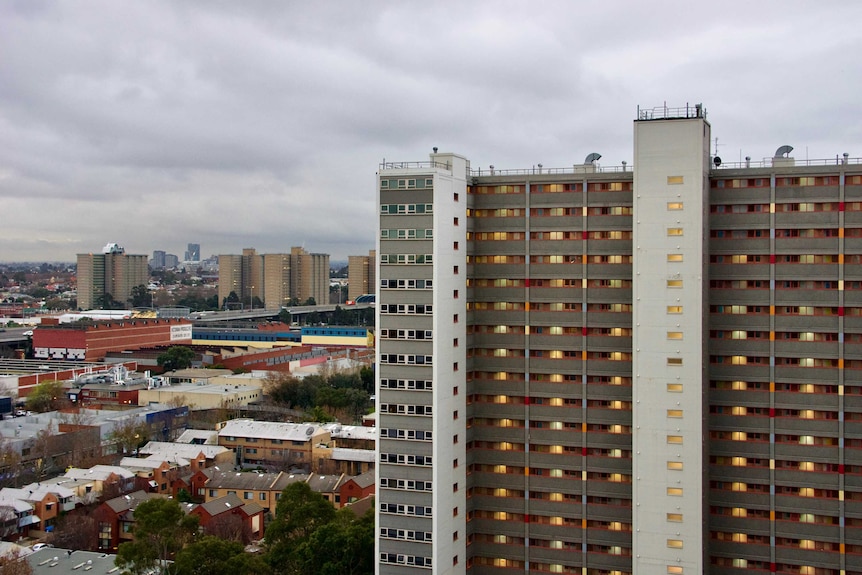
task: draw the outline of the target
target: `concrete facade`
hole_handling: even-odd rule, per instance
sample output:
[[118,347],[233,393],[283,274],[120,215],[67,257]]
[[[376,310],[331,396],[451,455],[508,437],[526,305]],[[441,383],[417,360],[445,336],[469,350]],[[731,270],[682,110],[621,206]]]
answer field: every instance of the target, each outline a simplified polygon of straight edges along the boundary
[[[862,161],[840,155],[828,160],[795,161],[784,146],[764,161],[721,164],[709,155],[710,126],[702,106],[639,111],[634,127],[634,166],[600,168],[593,153],[582,163],[564,169],[474,170],[456,156],[433,153],[429,161],[381,164],[378,179],[379,223],[377,413],[379,431],[377,481],[378,573],[434,573],[727,574],[747,572],[840,574],[862,572],[862,400],[862,250]],[[453,183],[464,175],[466,180],[459,192]]]

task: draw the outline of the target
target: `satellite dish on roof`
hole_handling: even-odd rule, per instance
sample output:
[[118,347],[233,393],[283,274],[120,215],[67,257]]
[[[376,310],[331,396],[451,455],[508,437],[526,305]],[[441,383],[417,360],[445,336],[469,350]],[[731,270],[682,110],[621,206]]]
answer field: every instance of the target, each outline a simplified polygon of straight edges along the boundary
[[774,157],[778,158],[781,157],[788,157],[790,152],[793,150],[793,147],[789,145],[783,145],[778,148],[775,153]]
[[314,431],[315,430],[311,427],[308,427],[306,431],[306,435],[309,436],[313,435]]
[[586,165],[591,164],[597,161],[602,157],[601,154],[597,153],[594,152],[587,155],[584,161],[585,166]]
[[713,164],[714,162],[715,167],[719,167],[721,165],[722,161],[720,157],[719,156],[715,156],[713,159]]

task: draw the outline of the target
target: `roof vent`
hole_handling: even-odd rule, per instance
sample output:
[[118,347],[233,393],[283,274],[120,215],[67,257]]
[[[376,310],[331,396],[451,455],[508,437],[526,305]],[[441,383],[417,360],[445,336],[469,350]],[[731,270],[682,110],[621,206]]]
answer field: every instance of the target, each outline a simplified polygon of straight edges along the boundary
[[789,157],[790,152],[795,148],[789,145],[783,145],[778,148],[775,153],[774,157],[779,158],[783,157],[785,158]]

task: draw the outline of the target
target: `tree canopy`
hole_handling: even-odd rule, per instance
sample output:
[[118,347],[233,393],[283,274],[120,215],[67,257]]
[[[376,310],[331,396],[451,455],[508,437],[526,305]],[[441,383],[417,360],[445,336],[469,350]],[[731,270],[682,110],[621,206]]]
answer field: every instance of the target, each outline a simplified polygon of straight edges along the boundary
[[190,542],[197,531],[199,517],[185,514],[177,501],[172,499],[152,498],[139,504],[134,512],[133,541],[121,543],[117,551],[116,565],[136,575],[158,568],[163,572],[167,561],[172,559],[175,553],[182,549],[186,543]]
[[67,403],[67,399],[63,385],[61,381],[48,380],[38,384],[26,398],[26,405],[29,410],[37,412],[43,412],[56,410],[63,406]]
[[162,367],[165,371],[172,371],[180,369],[185,369],[191,367],[195,354],[193,350],[185,346],[172,346],[166,351],[158,356],[157,361],[158,365]]
[[295,575],[369,575],[374,573],[374,513],[370,512],[361,518],[356,518],[352,511],[345,509],[336,512],[333,506],[320,494],[313,491],[306,483],[298,482],[290,485],[283,491],[277,506],[275,518],[268,528],[265,536],[268,548],[267,561],[276,573]]

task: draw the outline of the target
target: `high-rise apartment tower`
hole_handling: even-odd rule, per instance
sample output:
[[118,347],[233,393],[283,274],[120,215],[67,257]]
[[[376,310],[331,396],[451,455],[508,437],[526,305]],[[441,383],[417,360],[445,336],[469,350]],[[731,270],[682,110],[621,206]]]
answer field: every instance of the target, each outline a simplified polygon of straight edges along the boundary
[[862,163],[845,154],[823,161],[794,161],[787,145],[765,160],[727,164],[709,155],[710,126],[702,106],[640,110],[634,125],[634,165],[602,169],[596,153],[568,169],[474,170],[463,156],[433,152],[427,162],[386,163],[378,172],[379,225],[377,285],[378,379],[377,557],[379,573],[575,573],[583,575],[739,573],[840,574],[862,572],[862,398],[862,335]]

